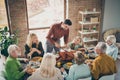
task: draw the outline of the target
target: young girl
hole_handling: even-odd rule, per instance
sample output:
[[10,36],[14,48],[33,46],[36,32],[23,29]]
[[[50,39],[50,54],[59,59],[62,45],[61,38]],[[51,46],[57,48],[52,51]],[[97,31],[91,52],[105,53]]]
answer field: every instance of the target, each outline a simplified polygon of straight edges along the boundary
[[43,57],[44,53],[43,46],[42,48],[42,43],[38,41],[38,38],[36,34],[32,33],[30,33],[27,38],[26,44],[25,47],[25,51],[26,57],[31,57],[32,58],[38,56],[39,56]]

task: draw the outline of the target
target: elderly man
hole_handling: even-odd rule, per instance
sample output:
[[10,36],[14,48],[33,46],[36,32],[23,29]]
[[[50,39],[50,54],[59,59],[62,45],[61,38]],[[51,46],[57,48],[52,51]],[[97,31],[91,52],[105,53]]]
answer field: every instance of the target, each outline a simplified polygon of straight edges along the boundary
[[9,57],[8,55],[5,66],[5,75],[7,79],[8,80],[24,80],[22,79],[24,75],[27,70],[27,69],[22,70],[20,63],[17,59],[18,55],[20,52],[20,50],[18,46],[14,45],[10,45],[8,48]]
[[95,52],[99,55],[98,56],[93,62],[91,66],[92,80],[99,80],[99,78],[105,75],[109,75],[117,72],[115,62],[113,58],[105,54],[106,50],[106,44],[103,42],[99,42],[95,48]]

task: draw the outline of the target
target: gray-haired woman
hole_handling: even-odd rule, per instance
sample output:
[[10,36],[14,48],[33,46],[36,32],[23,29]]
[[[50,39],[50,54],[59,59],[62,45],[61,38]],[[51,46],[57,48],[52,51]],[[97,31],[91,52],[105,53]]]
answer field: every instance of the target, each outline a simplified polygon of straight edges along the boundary
[[106,40],[107,46],[106,54],[108,54],[110,56],[115,60],[117,59],[118,53],[118,49],[115,44],[116,43],[116,39],[114,35],[109,35]]

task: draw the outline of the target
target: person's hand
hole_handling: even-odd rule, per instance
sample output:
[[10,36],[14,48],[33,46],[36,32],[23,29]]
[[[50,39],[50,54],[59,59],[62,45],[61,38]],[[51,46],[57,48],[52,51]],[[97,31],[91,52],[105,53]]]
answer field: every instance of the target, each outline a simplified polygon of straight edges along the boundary
[[63,71],[64,73],[65,69],[63,67],[60,69],[62,73]]
[[26,64],[29,60],[26,58],[22,60],[25,62]]
[[37,49],[35,48],[31,48],[32,53],[33,52],[37,52]]
[[69,48],[69,45],[68,47],[66,43],[63,47],[62,45],[61,48]]
[[89,50],[86,48],[83,49],[87,52]]
[[27,53],[27,58],[31,59],[32,54],[30,52],[28,55]]
[[36,48],[32,48],[33,52],[37,52],[37,53],[41,54],[41,51]]
[[93,65],[93,60],[86,60],[85,62],[91,69]]
[[91,70],[93,66],[92,63],[87,63],[87,65],[88,65]]
[[62,47],[59,45],[61,44],[59,44],[55,42],[55,46],[58,48]]
[[65,48],[69,48],[70,47],[66,44],[65,43],[63,47]]

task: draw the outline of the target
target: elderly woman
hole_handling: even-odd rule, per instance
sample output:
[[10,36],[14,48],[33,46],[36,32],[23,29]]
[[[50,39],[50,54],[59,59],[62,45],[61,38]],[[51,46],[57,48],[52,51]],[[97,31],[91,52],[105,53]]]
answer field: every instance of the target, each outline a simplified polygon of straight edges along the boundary
[[115,44],[116,43],[116,39],[114,35],[109,35],[106,40],[107,46],[106,54],[108,54],[110,56],[115,60],[117,59],[118,53],[118,49]]
[[27,79],[30,80],[63,80],[63,78],[59,69],[55,67],[56,63],[56,59],[55,55],[48,53],[46,54],[45,54],[41,63],[40,68],[39,68]]
[[27,39],[25,47],[25,53],[27,57],[29,57],[33,58],[34,57],[39,56],[43,57],[44,53],[44,48],[43,50],[42,44],[39,40],[38,42],[38,38],[36,34],[32,33],[30,33],[27,37]]
[[64,75],[66,80],[77,80],[81,78],[85,78],[90,76],[90,70],[88,65],[86,64],[84,64],[85,58],[81,51],[77,51],[75,54],[75,60],[76,64],[72,65],[69,70],[69,74],[66,73],[64,69],[65,68],[61,68],[61,71],[63,72],[63,76]]
[[5,75],[7,79],[8,80],[23,80],[23,75],[24,77],[25,72],[27,72],[27,68],[23,70],[22,70],[20,62],[17,60],[18,54],[20,54],[20,50],[18,46],[16,45],[10,45],[8,48],[9,57],[8,55],[5,66]]

